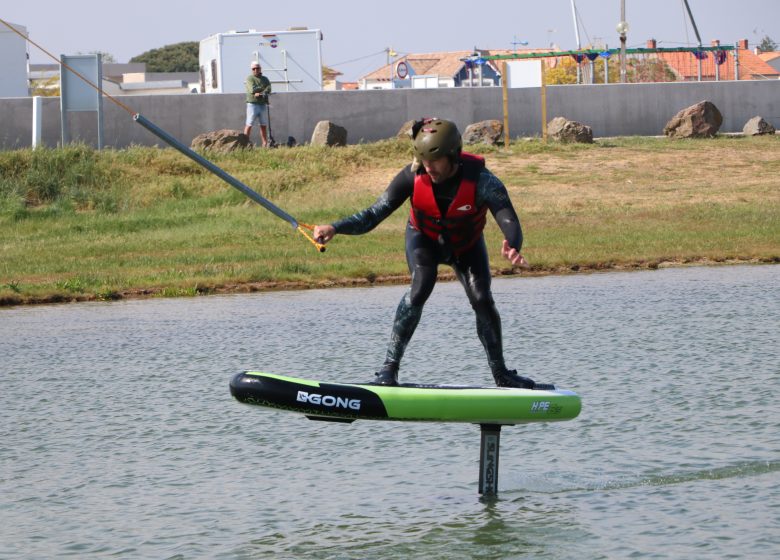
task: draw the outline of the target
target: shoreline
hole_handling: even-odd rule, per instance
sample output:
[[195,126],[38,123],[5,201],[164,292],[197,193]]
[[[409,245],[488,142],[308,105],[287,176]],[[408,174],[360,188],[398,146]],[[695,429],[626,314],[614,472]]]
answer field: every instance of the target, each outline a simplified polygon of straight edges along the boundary
[[[276,217],[255,208],[252,202],[170,150],[137,149],[99,152],[76,146],[60,150],[0,153],[0,169],[8,179],[0,189],[0,231],[4,232],[3,261],[0,271],[0,308],[26,305],[310,289],[404,284],[410,281],[397,235],[407,220],[401,213],[388,219],[369,239],[344,245],[324,259],[314,259],[300,236],[280,228]],[[486,229],[494,276],[532,276],[654,269],[673,266],[780,262],[780,208],[775,181],[779,146],[776,137],[683,142],[627,137],[593,145],[543,145],[535,141],[511,144],[508,151],[476,146],[475,153],[491,157],[491,170],[503,180],[528,233],[527,251],[532,247],[532,268],[514,271],[495,251],[501,232],[492,222]],[[216,158],[225,170],[249,184],[268,186],[264,192],[283,208],[294,208],[297,217],[309,223],[329,223],[334,217],[349,215],[371,203],[408,159],[408,145],[401,142],[382,142],[336,150],[300,149],[227,155]],[[439,268],[442,281],[453,280],[449,267]]]
[[[357,277],[332,280],[320,280],[308,282],[298,281],[272,281],[233,283],[208,286],[202,285],[195,285],[195,295],[161,295],[165,288],[157,287],[127,290],[112,293],[108,297],[95,294],[54,294],[38,297],[7,296],[0,298],[0,309],[13,307],[105,301],[119,301],[145,299],[158,297],[171,298],[179,298],[221,295],[317,289],[386,286],[406,284],[411,280],[409,274],[399,275]],[[492,278],[522,276],[537,277],[582,274],[590,274],[602,272],[624,272],[696,266],[765,265],[780,263],[780,257],[743,259],[724,257],[720,259],[705,258],[693,259],[636,261],[625,263],[606,262],[588,265],[577,265],[550,267],[531,267],[528,271],[510,268],[492,268]],[[448,282],[456,280],[454,273],[446,269],[438,274],[438,281]]]

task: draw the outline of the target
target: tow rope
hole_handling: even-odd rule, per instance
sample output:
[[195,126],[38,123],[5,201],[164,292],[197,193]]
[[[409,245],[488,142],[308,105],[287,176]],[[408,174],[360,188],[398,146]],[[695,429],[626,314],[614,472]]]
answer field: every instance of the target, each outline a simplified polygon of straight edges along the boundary
[[103,90],[80,73],[56,57],[40,45],[20,32],[0,17],[0,22],[12,31],[37,48],[112,102],[130,114],[134,121],[162,140],[212,173],[253,200],[278,217],[286,221],[310,242],[322,253],[326,250],[325,246],[314,239],[306,230],[313,231],[314,226],[299,222],[292,216],[258,193],[210,161],[183,144],[175,138],[140,114]]

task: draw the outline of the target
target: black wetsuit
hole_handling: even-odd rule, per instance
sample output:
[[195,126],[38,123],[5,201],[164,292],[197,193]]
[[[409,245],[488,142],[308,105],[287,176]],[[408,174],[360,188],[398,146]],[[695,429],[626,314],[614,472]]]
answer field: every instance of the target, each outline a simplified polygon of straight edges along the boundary
[[[484,235],[469,249],[456,256],[450,247],[437,242],[407,223],[406,230],[406,256],[411,276],[411,289],[403,297],[398,306],[385,362],[399,363],[420,319],[423,307],[435,286],[438,264],[451,265],[458,279],[466,290],[470,303],[476,314],[477,332],[486,352],[491,370],[494,374],[506,371],[503,355],[500,317],[496,309],[490,288],[491,277]],[[338,234],[356,235],[365,233],[373,229],[412,196],[415,176],[408,165],[392,181],[375,203],[366,209],[333,224]],[[478,178],[476,192],[476,206],[481,207],[486,205],[496,220],[510,246],[520,251],[523,239],[520,223],[503,183],[485,168]],[[445,215],[461,183],[461,169],[455,175],[441,183],[433,185],[434,195],[441,214]]]

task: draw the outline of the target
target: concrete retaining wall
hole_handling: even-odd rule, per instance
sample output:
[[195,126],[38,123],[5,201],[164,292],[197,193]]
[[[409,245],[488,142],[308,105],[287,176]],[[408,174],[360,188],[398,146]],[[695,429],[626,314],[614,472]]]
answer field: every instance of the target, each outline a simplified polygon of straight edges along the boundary
[[[759,114],[780,130],[780,85],[779,81],[764,81],[553,86],[547,88],[548,118],[563,116],[591,126],[595,136],[659,135],[667,121],[679,110],[705,99],[714,102],[725,118],[720,132],[740,132],[746,121]],[[308,142],[318,121],[330,120],[348,129],[348,143],[369,142],[394,136],[405,121],[429,115],[452,119],[463,129],[469,124],[482,120],[502,118],[502,88],[447,88],[449,89],[349,91],[275,94],[272,98],[271,122],[275,140],[283,143],[291,135],[300,143]],[[121,101],[188,145],[195,136],[203,132],[225,128],[243,129],[245,106],[243,94],[192,95],[122,96]],[[0,150],[31,146],[32,98],[0,99]],[[134,144],[154,145],[162,142],[135,123],[127,112],[106,99],[104,103],[104,141],[106,146],[121,148]],[[510,135],[514,137],[541,135],[541,106],[539,88],[509,89]],[[60,139],[59,98],[44,98],[43,103],[43,141],[46,146],[56,146]],[[94,113],[73,113],[69,116],[72,138],[96,145],[96,118]],[[257,131],[253,129],[253,140],[257,142]]]

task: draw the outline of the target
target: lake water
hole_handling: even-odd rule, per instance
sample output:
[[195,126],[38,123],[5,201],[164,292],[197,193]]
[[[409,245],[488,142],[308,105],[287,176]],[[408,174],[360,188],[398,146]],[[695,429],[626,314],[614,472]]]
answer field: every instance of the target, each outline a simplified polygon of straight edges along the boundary
[[[479,428],[471,425],[356,421],[349,425],[310,421],[295,414],[239,404],[229,394],[228,381],[236,371],[254,369],[334,381],[367,381],[379,365],[402,286],[10,308],[0,312],[0,558],[412,558],[571,559],[594,558],[778,558],[780,547],[780,266],[769,265],[688,268],[556,277],[496,279],[493,290],[503,318],[507,363],[525,374],[580,393],[584,404],[580,417],[570,422],[506,427],[502,432],[498,500],[478,498]],[[481,384],[490,381],[486,361],[475,334],[473,315],[458,283],[438,284],[402,366],[401,381]]]

